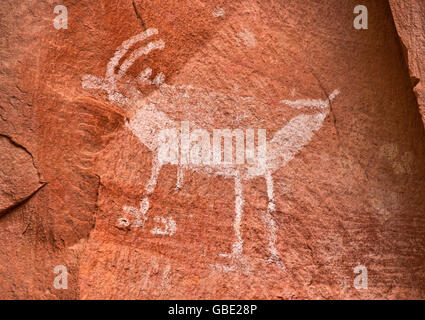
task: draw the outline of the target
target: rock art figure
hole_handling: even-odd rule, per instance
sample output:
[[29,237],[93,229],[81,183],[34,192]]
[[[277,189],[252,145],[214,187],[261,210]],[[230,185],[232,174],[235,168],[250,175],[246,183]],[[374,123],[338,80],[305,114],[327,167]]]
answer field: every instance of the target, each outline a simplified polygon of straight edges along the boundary
[[[315,132],[321,128],[325,119],[329,112],[331,102],[340,92],[335,89],[326,100],[315,99],[289,100],[280,100],[281,104],[298,109],[311,111],[292,118],[287,124],[275,133],[273,138],[266,142],[267,149],[266,156],[257,166],[236,164],[194,164],[179,158],[178,165],[177,189],[182,187],[184,170],[191,170],[210,175],[216,175],[234,179],[235,204],[234,231],[236,239],[230,253],[220,255],[233,261],[243,255],[243,239],[241,229],[244,203],[243,188],[244,181],[258,177],[264,177],[267,189],[268,203],[268,208],[261,213],[268,235],[269,263],[276,263],[279,267],[284,268],[275,245],[277,228],[273,215],[275,208],[273,174],[277,169],[286,166],[302,148],[309,144]],[[105,76],[100,78],[92,75],[84,75],[82,85],[84,89],[93,89],[105,91],[111,103],[120,106],[130,105],[138,107],[135,116],[127,121],[126,125],[142,143],[152,151],[152,169],[150,178],[145,187],[145,196],[141,199],[139,208],[128,206],[123,207],[124,212],[133,217],[132,221],[126,218],[119,218],[118,223],[125,226],[142,227],[147,219],[147,213],[150,207],[149,198],[154,191],[162,164],[158,156],[161,143],[158,137],[161,131],[165,129],[175,129],[180,130],[180,126],[163,112],[157,108],[154,101],[147,99],[140,99],[135,95],[124,95],[118,88],[118,83],[126,74],[128,70],[139,57],[149,54],[153,50],[161,50],[165,48],[165,44],[163,40],[152,41],[141,47],[136,49],[126,56],[127,52],[136,44],[158,33],[158,29],[150,28],[123,42],[107,65]],[[165,77],[161,72],[151,81],[150,77],[152,72],[151,68],[146,68],[139,74],[138,81],[151,84],[157,85],[159,90],[172,91],[174,95],[183,95],[189,98],[192,94],[200,94],[206,90],[185,86],[168,85],[164,83]],[[160,220],[156,217],[155,221],[163,223],[163,228],[154,228],[151,233],[159,235],[173,235],[176,229],[175,222],[170,218]],[[240,101],[247,98],[230,94],[235,101]],[[215,98],[211,98],[211,106],[218,103]],[[252,97],[252,101],[260,100]]]

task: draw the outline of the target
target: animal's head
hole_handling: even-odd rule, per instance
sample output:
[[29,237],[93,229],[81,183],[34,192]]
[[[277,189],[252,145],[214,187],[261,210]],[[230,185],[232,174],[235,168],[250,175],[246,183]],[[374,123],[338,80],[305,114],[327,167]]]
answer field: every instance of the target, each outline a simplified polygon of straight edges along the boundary
[[82,87],[85,89],[93,89],[103,91],[107,94],[109,102],[121,106],[134,104],[134,102],[142,98],[142,94],[138,88],[137,84],[144,85],[159,85],[163,82],[165,78],[164,74],[160,73],[153,76],[151,68],[147,67],[138,75],[137,79],[128,79],[127,72],[131,66],[135,63],[138,58],[148,54],[154,50],[161,50],[165,47],[165,43],[161,39],[149,42],[141,47],[135,48],[138,44],[153,36],[158,34],[158,30],[154,28],[150,28],[145,31],[138,34],[123,42],[116,50],[114,55],[107,64],[106,72],[104,77],[99,77],[89,74],[84,75],[82,79]]

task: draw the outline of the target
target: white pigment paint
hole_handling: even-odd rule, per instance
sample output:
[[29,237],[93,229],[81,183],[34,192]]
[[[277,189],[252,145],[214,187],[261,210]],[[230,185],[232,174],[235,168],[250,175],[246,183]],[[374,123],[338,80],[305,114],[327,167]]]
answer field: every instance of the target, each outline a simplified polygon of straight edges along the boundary
[[327,108],[329,104],[329,100],[331,101],[340,93],[339,90],[335,90],[329,95],[328,100],[310,99],[301,99],[293,101],[287,100],[281,100],[281,103],[285,104],[292,107],[296,109],[302,109],[306,107],[306,106],[313,107],[322,108]]
[[129,58],[126,59],[121,65],[119,71],[119,75],[123,76],[124,75],[125,75],[128,70],[140,56],[149,54],[152,50],[161,50],[164,48],[165,44],[162,40],[157,40],[159,41],[154,41],[147,44],[146,46],[133,51]]
[[[312,114],[302,114],[293,118],[283,127],[274,134],[273,138],[268,141],[266,147],[266,159],[261,166],[252,167],[250,164],[214,163],[208,165],[191,163],[184,157],[178,157],[177,166],[177,179],[176,188],[180,190],[183,186],[184,170],[190,170],[203,174],[221,176],[235,180],[235,215],[233,227],[236,239],[232,247],[232,253],[220,255],[234,259],[240,257],[243,253],[243,240],[241,227],[243,215],[244,198],[242,189],[245,181],[261,176],[265,178],[268,200],[267,211],[262,213],[262,219],[267,233],[269,257],[269,261],[284,269],[276,248],[277,228],[273,215],[276,209],[274,195],[273,172],[287,164],[301,149],[309,144],[315,132],[321,128],[324,120],[329,112],[330,102],[340,93],[336,89],[324,100],[319,99],[281,100],[282,104],[300,110],[309,109],[316,112]],[[157,155],[162,142],[158,138],[162,130],[180,130],[181,126],[170,119],[168,115],[158,109],[156,105],[162,103],[161,98],[136,100],[124,96],[117,88],[117,82],[140,56],[147,54],[153,50],[163,50],[166,44],[161,40],[148,43],[145,47],[135,50],[122,64],[117,75],[115,72],[121,59],[133,45],[159,33],[156,29],[151,28],[123,42],[107,65],[106,78],[99,78],[92,75],[83,76],[82,86],[86,89],[94,89],[107,91],[111,103],[137,105],[136,115],[125,124],[131,131],[153,153],[151,175],[145,187],[145,195],[141,200],[139,208],[128,206],[123,207],[124,212],[133,217],[132,223],[126,218],[120,218],[117,222],[125,226],[138,227],[143,227],[150,206],[148,197],[154,192],[162,165]],[[264,103],[263,100],[252,97],[244,97],[233,94],[226,94],[211,92],[202,88],[195,88],[191,85],[166,85],[164,74],[159,74],[151,81],[152,70],[146,67],[137,78],[143,82],[157,85],[161,95],[164,89],[170,90],[172,96],[177,95],[182,96],[189,100],[194,92],[208,100],[208,106],[215,107],[222,97],[234,99],[236,101],[249,101],[253,103]],[[151,230],[152,234],[173,236],[177,228],[175,221],[170,217],[155,217],[154,221],[162,225]],[[255,36],[252,32],[245,30],[238,34],[247,47],[254,47],[257,43]],[[232,267],[222,267],[222,270],[236,270]]]
[[183,184],[184,178],[184,170],[182,166],[178,166],[177,170],[177,176],[176,189],[181,189]]
[[213,16],[213,17],[217,18],[225,16],[225,10],[223,8],[219,7],[215,7],[212,14]]
[[235,214],[236,212],[234,223],[234,228],[236,237],[236,241],[233,245],[232,254],[237,255],[242,254],[243,246],[243,242],[241,228],[243,208],[244,203],[242,185],[240,178],[239,173],[237,173],[234,178],[235,182]]
[[175,234],[177,227],[175,222],[173,218],[169,217],[165,218],[166,217],[154,217],[154,221],[162,224],[162,227],[156,227],[151,230],[151,233],[157,235],[167,235],[172,236]]
[[238,37],[242,40],[243,44],[247,47],[256,47],[257,45],[257,41],[255,36],[254,33],[246,29],[244,29],[238,33]]
[[106,73],[104,78],[100,78],[90,75],[84,75],[82,81],[83,88],[97,89],[102,90],[107,92],[110,101],[121,105],[130,103],[127,97],[126,97],[120,93],[117,87],[117,83],[136,59],[143,55],[147,54],[153,50],[157,49],[162,50],[166,44],[162,40],[151,42],[144,47],[136,50],[124,63],[120,68],[120,72],[116,75],[115,69],[119,64],[119,62],[133,45],[146,39],[154,35],[158,34],[158,30],[154,28],[150,28],[145,31],[136,35],[125,41],[117,49],[114,55],[108,63]]

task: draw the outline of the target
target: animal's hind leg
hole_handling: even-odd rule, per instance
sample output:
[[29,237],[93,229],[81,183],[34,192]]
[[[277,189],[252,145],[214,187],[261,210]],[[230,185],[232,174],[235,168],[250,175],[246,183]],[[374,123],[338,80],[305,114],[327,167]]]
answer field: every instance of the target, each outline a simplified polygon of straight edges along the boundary
[[235,175],[235,215],[234,228],[236,239],[232,249],[232,254],[237,255],[242,253],[243,246],[243,242],[241,230],[241,226],[243,210],[243,201],[242,186],[239,174]]
[[265,177],[267,189],[268,201],[268,206],[267,211],[262,211],[262,216],[263,222],[267,230],[268,234],[268,247],[270,256],[267,262],[270,263],[274,263],[282,269],[284,269],[283,263],[281,261],[277,250],[275,246],[276,242],[276,235],[277,229],[275,221],[272,214],[275,210],[274,193],[274,188],[273,179],[270,172],[266,172]]

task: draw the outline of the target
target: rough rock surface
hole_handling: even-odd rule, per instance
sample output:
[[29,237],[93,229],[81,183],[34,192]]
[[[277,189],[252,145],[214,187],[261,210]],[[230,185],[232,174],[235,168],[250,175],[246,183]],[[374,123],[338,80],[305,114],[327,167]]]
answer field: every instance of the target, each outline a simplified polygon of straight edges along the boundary
[[417,97],[420,110],[424,124],[425,124],[425,87],[423,83],[425,78],[425,66],[423,62],[425,59],[425,32],[424,28],[425,20],[425,8],[423,1],[417,0],[409,1],[409,2],[398,0],[389,0],[390,3],[398,33],[401,39],[402,45],[404,50],[405,58],[408,64],[412,84],[414,87],[414,91]]
[[42,185],[39,179],[37,170],[34,166],[31,155],[22,147],[8,137],[0,135],[0,161],[1,165],[0,174],[0,183],[1,187],[0,202],[0,216],[15,207],[21,204],[34,194]]
[[[410,79],[422,76],[420,63],[423,49],[415,36],[424,31],[424,25],[407,14],[399,1],[364,0],[369,12],[369,30],[353,29],[353,9],[359,2],[354,0],[302,1],[147,0],[63,1],[69,14],[68,29],[56,30],[53,25],[55,2],[34,0],[17,1],[3,0],[0,6],[0,132],[1,190],[17,195],[0,201],[0,208],[12,208],[0,217],[0,298],[75,299],[100,298],[154,299],[181,298],[258,298],[281,299],[323,298],[425,298],[425,134],[412,85],[421,100],[420,85]],[[188,120],[193,128],[265,129],[274,166],[269,175],[238,179],[192,167],[183,169],[184,174],[177,189],[178,171],[177,165],[164,165],[153,180],[157,128],[176,125]],[[68,290],[57,290],[53,285],[55,265],[68,267]],[[353,285],[355,267],[361,265],[368,269],[368,289],[356,290]],[[155,28],[158,32],[136,44],[131,42],[134,36]],[[395,27],[391,8],[409,56],[408,66]],[[154,40],[156,49],[144,55],[142,47]]]

